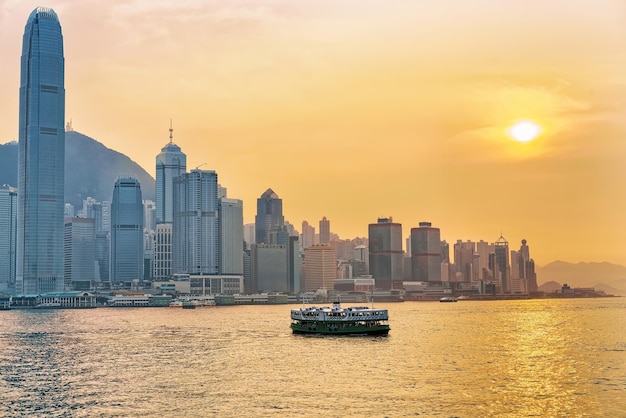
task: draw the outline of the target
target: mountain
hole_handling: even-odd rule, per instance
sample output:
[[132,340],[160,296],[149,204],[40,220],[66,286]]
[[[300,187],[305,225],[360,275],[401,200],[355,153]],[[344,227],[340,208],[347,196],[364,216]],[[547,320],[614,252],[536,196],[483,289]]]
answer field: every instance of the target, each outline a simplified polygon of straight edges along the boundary
[[626,267],[605,262],[575,263],[569,263],[561,261],[556,261],[542,267],[537,266],[536,271],[539,280],[544,283],[552,281],[561,284],[567,284],[571,287],[593,287],[600,290],[604,290],[606,293],[626,295]]
[[[141,167],[125,155],[106,147],[94,139],[75,131],[67,131],[66,136],[65,175],[65,202],[73,204],[77,210],[82,208],[82,201],[87,197],[92,197],[100,201],[110,201],[115,182],[120,175],[132,175],[140,182],[142,193],[144,199],[155,200],[155,180]],[[0,146],[0,184],[8,184],[17,188],[18,142],[11,142]]]

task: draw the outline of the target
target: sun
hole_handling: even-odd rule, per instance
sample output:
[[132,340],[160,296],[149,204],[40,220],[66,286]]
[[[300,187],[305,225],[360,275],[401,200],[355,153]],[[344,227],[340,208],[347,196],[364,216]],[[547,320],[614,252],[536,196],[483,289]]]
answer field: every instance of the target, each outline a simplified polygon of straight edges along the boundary
[[537,137],[541,132],[541,127],[537,124],[531,121],[522,121],[515,124],[508,129],[508,132],[513,139],[520,142],[527,142],[531,141]]

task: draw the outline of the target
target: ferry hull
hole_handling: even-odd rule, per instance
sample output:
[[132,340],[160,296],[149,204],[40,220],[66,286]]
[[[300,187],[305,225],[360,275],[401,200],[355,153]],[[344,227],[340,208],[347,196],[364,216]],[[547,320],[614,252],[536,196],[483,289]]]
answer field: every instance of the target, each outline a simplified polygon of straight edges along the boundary
[[388,325],[382,325],[371,327],[355,326],[342,329],[332,329],[323,325],[313,326],[304,326],[297,324],[292,324],[291,326],[293,334],[303,334],[326,335],[349,336],[374,335],[388,335],[390,328]]

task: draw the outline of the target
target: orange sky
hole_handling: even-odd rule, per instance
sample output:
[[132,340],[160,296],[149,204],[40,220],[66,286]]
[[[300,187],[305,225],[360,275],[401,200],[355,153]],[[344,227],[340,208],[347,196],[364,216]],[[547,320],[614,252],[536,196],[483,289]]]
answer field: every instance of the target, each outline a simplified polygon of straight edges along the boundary
[[[403,224],[404,236],[421,221],[431,221],[449,242],[466,239],[495,241],[502,231],[514,250],[525,237],[539,266],[558,259],[569,261],[607,261],[626,265],[626,71],[626,3],[622,0],[581,0],[317,1],[70,0],[45,3],[21,0],[0,0],[0,118],[0,143],[16,139],[21,40],[29,12],[40,4],[54,8],[61,20],[65,44],[66,70],[66,119],[72,119],[74,128],[129,156],[154,175],[155,156],[168,139],[169,120],[173,117],[175,141],[188,156],[188,169],[207,163],[203,168],[216,170],[230,197],[244,200],[245,222],[253,222],[257,198],[270,186],[283,200],[285,217],[299,229],[303,219],[315,225],[325,215],[331,222],[331,230],[344,238],[367,235],[367,224],[385,215]],[[509,125],[521,119],[535,120],[543,129],[541,137],[529,143],[517,143],[505,134]]]

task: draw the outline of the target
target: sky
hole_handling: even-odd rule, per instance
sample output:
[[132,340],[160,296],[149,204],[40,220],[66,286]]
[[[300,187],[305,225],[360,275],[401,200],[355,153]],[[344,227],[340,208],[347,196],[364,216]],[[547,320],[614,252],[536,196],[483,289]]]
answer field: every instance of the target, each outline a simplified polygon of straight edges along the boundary
[[[52,7],[60,17],[65,45],[66,121],[71,119],[73,128],[130,157],[154,176],[156,156],[168,141],[171,118],[176,142],[187,155],[187,168],[213,169],[230,197],[244,200],[244,222],[253,223],[257,198],[270,187],[282,198],[284,217],[300,231],[303,219],[316,226],[325,215],[331,222],[331,231],[346,239],[367,235],[367,225],[384,216],[402,224],[404,237],[423,220],[431,222],[449,243],[461,239],[494,241],[502,234],[515,250],[525,238],[538,266],[554,261],[626,263],[626,3],[622,0],[377,0],[235,0],[231,1],[163,0],[59,0],[44,4],[26,0],[0,0],[0,144],[17,139],[21,41],[28,14],[37,6]],[[540,135],[529,143],[513,140],[508,128],[522,120],[531,120],[540,127]]]

